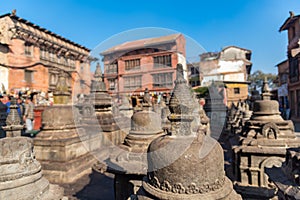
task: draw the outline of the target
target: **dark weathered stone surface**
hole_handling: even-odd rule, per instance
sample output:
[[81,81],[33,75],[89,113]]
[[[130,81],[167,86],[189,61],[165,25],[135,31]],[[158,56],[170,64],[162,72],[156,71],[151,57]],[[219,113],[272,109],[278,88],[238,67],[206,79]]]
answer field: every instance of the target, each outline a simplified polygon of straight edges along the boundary
[[23,137],[14,137],[10,138],[6,138],[0,139],[0,199],[22,200],[43,199],[63,199],[63,189],[57,186],[49,184],[48,180],[43,177],[40,163],[34,158],[33,147],[33,143],[32,139]]
[[276,186],[277,190],[277,195],[279,199],[284,200],[293,200],[300,199],[300,178],[299,180],[300,174],[300,148],[289,148],[291,149],[287,149],[286,155],[286,159],[281,167],[275,167],[267,169],[266,172],[272,182]]
[[170,109],[171,113],[168,118],[171,122],[171,135],[162,136],[154,140],[150,145],[148,151],[148,173],[143,182],[143,186],[137,196],[138,199],[215,199],[242,199],[234,192],[231,181],[225,176],[223,154],[221,146],[212,138],[194,127],[199,126],[200,117],[199,119],[198,103],[192,97],[186,82],[183,78],[182,65],[178,64],[177,78],[175,82],[174,92],[170,100]]

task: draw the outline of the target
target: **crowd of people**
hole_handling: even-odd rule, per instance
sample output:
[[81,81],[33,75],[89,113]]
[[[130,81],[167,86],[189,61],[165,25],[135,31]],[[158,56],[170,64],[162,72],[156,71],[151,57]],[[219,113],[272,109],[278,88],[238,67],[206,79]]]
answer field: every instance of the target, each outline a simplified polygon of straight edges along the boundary
[[[21,125],[22,124],[26,124],[25,128],[23,132],[26,134],[30,133],[33,129],[34,121],[34,108],[35,106],[33,102],[33,96],[25,96],[19,97],[21,96],[4,95],[0,94],[0,109],[2,112],[6,110],[6,113],[2,113],[1,120],[3,120],[1,126],[5,126],[4,118],[5,120],[11,111],[10,107],[13,99],[14,98],[16,99],[17,111],[20,118]],[[2,136],[4,132],[3,129],[1,134]]]

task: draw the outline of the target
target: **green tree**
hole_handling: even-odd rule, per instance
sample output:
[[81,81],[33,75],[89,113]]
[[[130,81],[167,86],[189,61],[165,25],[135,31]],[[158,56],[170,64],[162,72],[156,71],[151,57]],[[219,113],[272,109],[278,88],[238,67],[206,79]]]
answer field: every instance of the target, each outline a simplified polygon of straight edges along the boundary
[[250,92],[255,86],[258,90],[259,89],[262,87],[264,79],[267,78],[269,86],[272,89],[276,87],[277,77],[279,77],[275,74],[269,73],[265,73],[260,70],[258,70],[254,72],[248,77],[248,81],[250,81],[250,88],[249,86]]

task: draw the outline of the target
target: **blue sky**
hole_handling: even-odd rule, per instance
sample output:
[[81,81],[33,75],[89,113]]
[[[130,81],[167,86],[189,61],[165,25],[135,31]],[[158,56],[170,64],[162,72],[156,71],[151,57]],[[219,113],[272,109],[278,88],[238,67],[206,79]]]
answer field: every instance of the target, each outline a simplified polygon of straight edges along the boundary
[[287,36],[287,32],[278,33],[279,28],[289,15],[289,11],[293,10],[296,14],[300,14],[300,0],[228,0],[202,1],[198,0],[172,1],[155,0],[149,1],[133,0],[129,1],[71,0],[53,0],[49,1],[35,0],[0,0],[0,14],[10,13],[12,9],[17,9],[17,15],[87,47],[93,49],[98,45],[115,35],[133,29],[147,27],[157,27],[169,29],[182,33],[190,37],[200,45],[207,51],[219,51],[222,47],[233,45],[252,50],[252,59],[253,65],[252,72],[259,69],[265,72],[277,73],[276,65],[286,58]]

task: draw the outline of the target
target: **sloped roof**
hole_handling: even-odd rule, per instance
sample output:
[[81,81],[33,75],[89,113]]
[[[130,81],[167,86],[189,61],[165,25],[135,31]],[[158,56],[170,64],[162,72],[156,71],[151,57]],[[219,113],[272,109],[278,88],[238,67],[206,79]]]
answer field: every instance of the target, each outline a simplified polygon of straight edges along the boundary
[[279,30],[280,32],[286,30],[292,25],[300,18],[300,15],[298,15],[294,16],[290,11],[290,15],[291,14],[289,18],[286,19],[286,20],[280,28]]
[[175,42],[178,37],[182,36],[182,34],[171,34],[173,35],[161,36],[163,37],[147,38],[138,40],[130,41],[117,45],[102,52],[101,51],[101,55],[106,55],[112,53],[121,51],[137,49],[138,48],[147,48],[151,47],[155,45],[170,43]]
[[252,51],[248,49],[242,48],[237,46],[231,45],[232,46],[227,46],[222,49],[221,51],[224,51],[230,48],[234,48],[246,51],[250,53],[252,53]]
[[39,30],[45,33],[57,38],[58,39],[63,40],[63,41],[71,44],[75,46],[83,49],[87,51],[90,51],[90,49],[72,41],[61,36],[53,32],[31,22],[25,19],[19,17],[15,15],[8,13],[7,14],[1,15],[0,14],[0,19],[5,17],[9,17],[14,20],[16,20],[21,23],[23,23],[31,27]]

